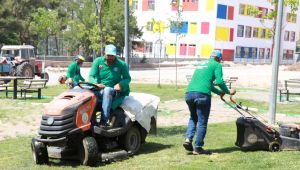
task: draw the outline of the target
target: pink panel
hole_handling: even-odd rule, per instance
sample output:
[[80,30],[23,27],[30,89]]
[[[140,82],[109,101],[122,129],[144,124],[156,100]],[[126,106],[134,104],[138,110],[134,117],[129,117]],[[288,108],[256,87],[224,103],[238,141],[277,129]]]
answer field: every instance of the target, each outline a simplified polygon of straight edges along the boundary
[[188,56],[195,56],[196,54],[196,46],[194,45],[189,45],[188,52]]
[[201,34],[209,34],[209,22],[202,22],[201,25]]
[[180,44],[180,55],[186,55],[187,49],[187,44]]
[[198,9],[198,1],[196,2],[192,2],[191,0],[187,0],[183,2],[183,11],[197,11]]
[[143,0],[142,5],[142,9],[143,11],[147,11],[148,9],[148,0]]
[[232,28],[230,28],[230,41],[232,42],[233,41],[234,33],[234,29]]

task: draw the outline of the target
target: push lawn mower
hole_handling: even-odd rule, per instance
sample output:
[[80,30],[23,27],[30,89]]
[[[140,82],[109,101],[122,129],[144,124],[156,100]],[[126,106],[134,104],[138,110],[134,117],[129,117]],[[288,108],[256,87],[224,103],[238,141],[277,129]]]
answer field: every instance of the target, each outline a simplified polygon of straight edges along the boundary
[[272,126],[267,124],[263,119],[259,119],[255,116],[254,111],[250,111],[248,107],[242,106],[242,103],[237,104],[230,95],[230,99],[234,106],[225,100],[223,100],[226,104],[238,112],[241,116],[236,121],[237,130],[237,134],[236,145],[241,148],[241,150],[245,151],[264,150],[268,150],[274,152],[282,150],[300,150],[300,140],[299,136],[300,130],[300,126],[288,124],[286,125],[280,125],[280,133]]
[[[48,163],[49,157],[53,158],[68,159],[78,159],[82,165],[94,165],[100,161],[111,161],[121,159],[137,153],[142,143],[144,143],[148,132],[142,125],[146,122],[140,123],[136,120],[129,117],[121,107],[114,110],[111,114],[112,127],[110,128],[99,126],[96,120],[96,113],[101,111],[101,106],[97,106],[97,98],[92,91],[99,90],[99,87],[91,83],[81,82],[78,89],[72,89],[61,94],[47,105],[43,114],[39,131],[38,132],[38,136],[32,139],[31,145],[33,158],[36,164],[43,164]],[[154,113],[148,117],[155,115],[151,120],[156,119],[156,114],[158,102],[157,102],[156,108],[152,109]],[[137,113],[130,113],[136,115]],[[112,152],[113,148],[115,152]]]

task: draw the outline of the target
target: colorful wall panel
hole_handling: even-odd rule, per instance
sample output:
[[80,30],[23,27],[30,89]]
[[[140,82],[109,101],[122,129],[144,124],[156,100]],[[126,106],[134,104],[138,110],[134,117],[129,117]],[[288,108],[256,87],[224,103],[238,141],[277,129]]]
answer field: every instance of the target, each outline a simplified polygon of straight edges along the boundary
[[192,34],[197,34],[197,23],[195,22],[191,22],[189,28],[189,33]]
[[214,10],[214,8],[215,0],[206,0],[206,11],[211,12],[215,11]]
[[187,53],[187,44],[180,44],[180,55],[186,55]]
[[226,61],[233,61],[234,57],[234,49],[224,49],[222,50],[223,52],[223,60]]
[[167,44],[166,53],[169,55],[175,55],[176,51],[176,44],[169,44],[171,43]]
[[213,46],[210,44],[202,44],[201,46],[200,53],[200,57],[203,58],[209,58],[213,49]]
[[234,18],[234,7],[232,6],[228,6],[228,10],[227,19],[229,20],[233,20]]
[[227,6],[226,5],[218,4],[217,7],[217,18],[222,19],[227,19]]
[[216,29],[216,40],[219,41],[229,41],[230,31],[231,30],[227,27],[223,27],[217,26]]
[[194,44],[189,44],[188,49],[188,56],[195,56],[196,54],[196,45]]
[[148,9],[148,0],[143,0],[142,3],[142,9],[143,11],[147,11]]
[[201,34],[209,34],[209,24],[210,26],[209,22],[201,22]]
[[153,32],[156,33],[160,33],[158,32],[163,33],[164,33],[165,25],[164,27],[164,22],[162,21],[156,21],[158,22],[154,22],[153,25]]
[[184,12],[185,11],[197,11],[198,9],[198,4],[199,2],[198,1],[194,1],[194,2],[191,0],[183,0],[182,7]]
[[170,31],[172,33],[177,33],[177,31],[180,33],[185,33],[185,35],[188,31],[188,22],[182,22],[181,28],[177,28],[176,26],[171,26]]

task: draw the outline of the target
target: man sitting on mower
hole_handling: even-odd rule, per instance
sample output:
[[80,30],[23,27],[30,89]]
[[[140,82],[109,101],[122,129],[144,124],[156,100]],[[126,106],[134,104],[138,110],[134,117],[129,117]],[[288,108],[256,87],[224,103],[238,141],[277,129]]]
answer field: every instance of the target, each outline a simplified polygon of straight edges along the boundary
[[111,44],[105,47],[105,56],[97,58],[93,63],[91,69],[89,76],[89,82],[97,85],[102,90],[94,92],[99,102],[102,106],[101,119],[101,125],[108,126],[110,125],[110,113],[111,109],[116,109],[120,105],[121,105],[125,97],[128,96],[130,91],[129,84],[131,80],[127,64],[123,61],[117,57],[116,51],[116,47]]

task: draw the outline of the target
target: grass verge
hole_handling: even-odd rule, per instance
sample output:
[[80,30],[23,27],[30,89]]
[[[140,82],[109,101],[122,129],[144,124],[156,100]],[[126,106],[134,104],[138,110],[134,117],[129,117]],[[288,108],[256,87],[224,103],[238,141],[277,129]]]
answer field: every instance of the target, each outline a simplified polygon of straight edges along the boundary
[[230,123],[209,124],[205,147],[211,149],[215,154],[209,156],[205,155],[194,156],[189,154],[183,149],[182,144],[184,139],[185,127],[179,126],[174,127],[158,128],[158,136],[148,136],[146,144],[142,145],[138,155],[126,160],[109,164],[100,164],[96,167],[93,168],[81,166],[77,163],[73,161],[50,160],[50,165],[43,165],[39,166],[34,164],[32,160],[30,145],[31,137],[20,137],[16,139],[9,139],[0,142],[0,169],[62,169],[66,170],[71,169],[92,169],[96,168],[115,169],[235,169],[252,169],[300,169],[299,159],[300,161],[300,155],[298,151],[283,151],[274,153],[266,151],[244,152],[240,151],[234,144],[236,135],[235,122]]

